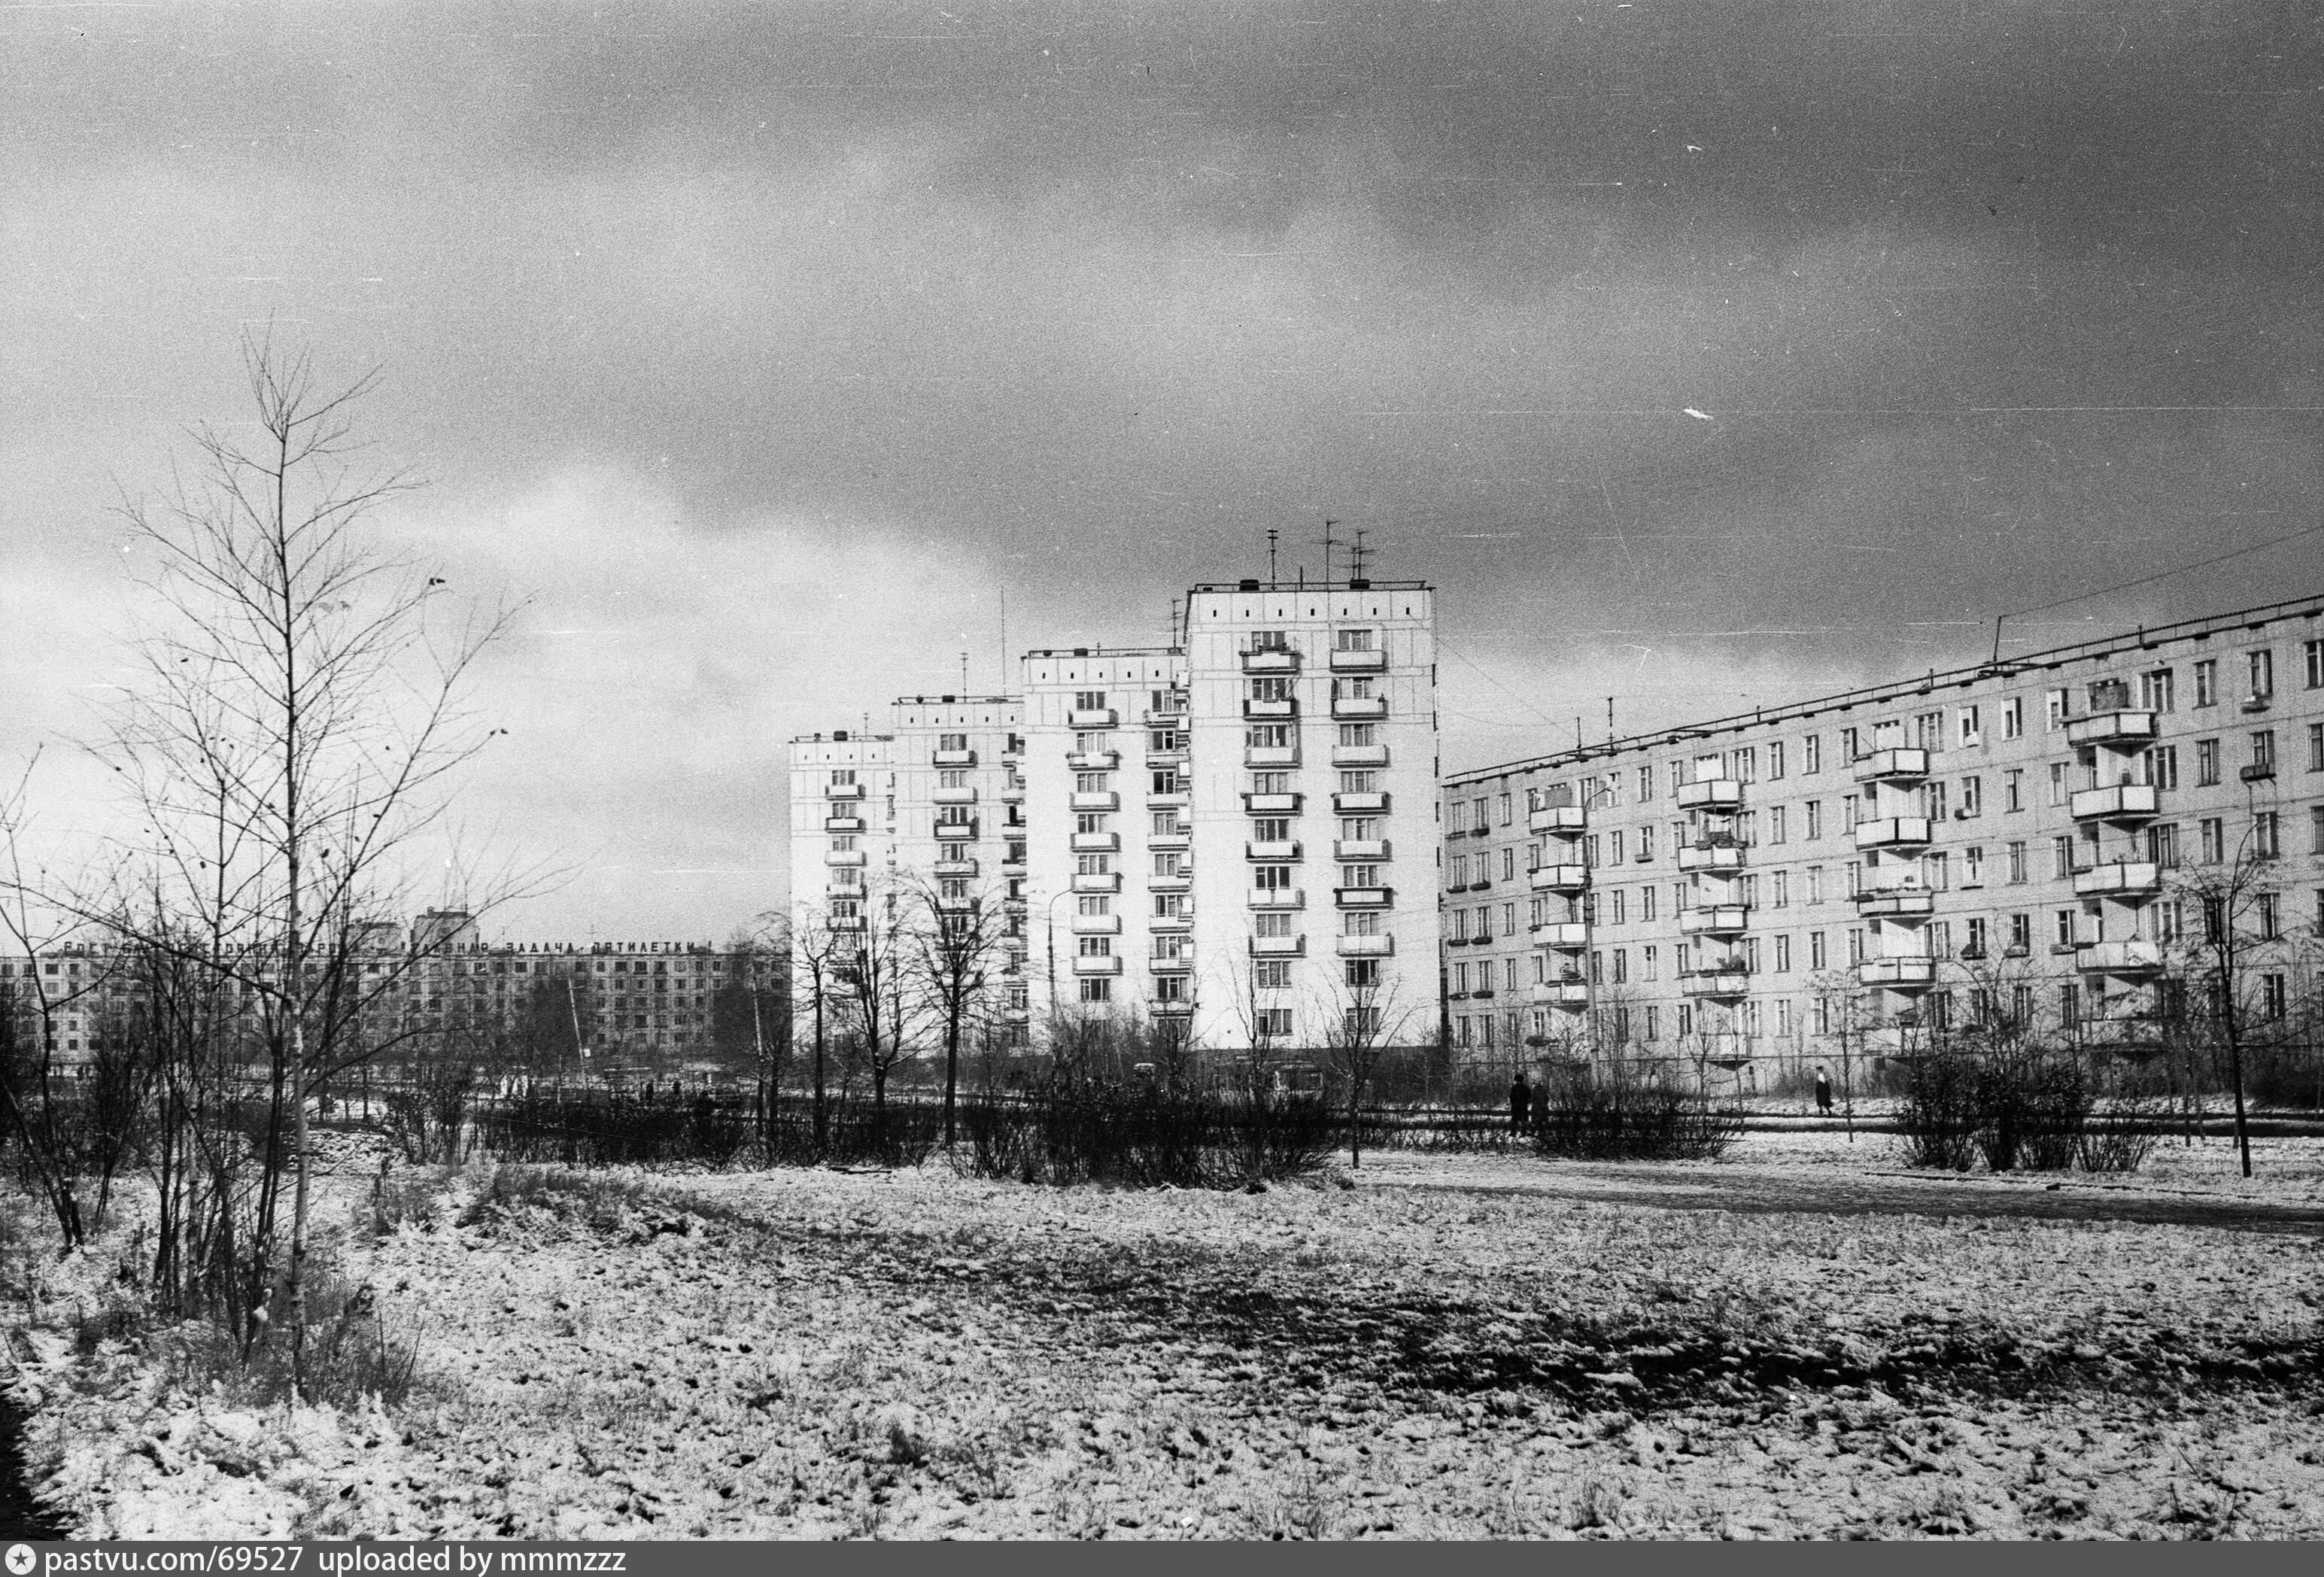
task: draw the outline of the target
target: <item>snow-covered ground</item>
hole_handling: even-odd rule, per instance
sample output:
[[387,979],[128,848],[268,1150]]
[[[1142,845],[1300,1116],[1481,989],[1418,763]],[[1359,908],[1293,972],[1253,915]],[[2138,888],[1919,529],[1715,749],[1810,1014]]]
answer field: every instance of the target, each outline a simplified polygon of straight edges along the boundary
[[[111,1344],[77,1361],[58,1330],[33,1331],[27,1383],[42,1398],[29,1448],[69,1520],[85,1536],[2042,1536],[2324,1535],[2324,1259],[2315,1234],[2086,1222],[1678,1210],[1540,1196],[1508,1185],[1554,1162],[1392,1155],[1320,1184],[1253,1194],[1071,1191],[959,1180],[945,1171],[580,1177],[477,1169],[446,1179],[424,1216],[376,1238],[364,1185],[333,1197],[327,1252],[422,1342],[422,1386],[398,1411],[254,1410],[170,1388],[147,1358]],[[1889,1164],[1816,1134],[1752,1136],[1721,1167],[1775,1176]],[[2214,1141],[2137,1186],[2240,1193]],[[2314,1198],[2320,1146],[2277,1139],[2265,1151],[2279,1198]]]

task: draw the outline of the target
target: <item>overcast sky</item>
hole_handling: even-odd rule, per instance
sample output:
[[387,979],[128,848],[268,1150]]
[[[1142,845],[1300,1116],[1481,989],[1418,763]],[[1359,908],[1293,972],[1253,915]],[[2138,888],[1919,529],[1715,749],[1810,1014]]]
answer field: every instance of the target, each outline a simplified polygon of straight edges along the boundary
[[[185,422],[236,417],[235,332],[271,315],[343,374],[383,368],[365,430],[433,483],[381,521],[464,590],[530,598],[481,696],[511,733],[475,776],[466,818],[518,847],[574,850],[579,879],[507,918],[517,936],[718,936],[780,897],[786,737],[874,715],[896,693],[996,685],[1008,646],[1157,641],[1185,585],[1259,571],[1268,527],[1313,575],[1324,517],[1367,530],[1377,573],[1438,585],[1446,767],[1456,770],[1571,742],[1575,714],[1630,731],[1974,659],[1994,618],[2319,525],[2324,26],[2309,5],[937,5],[0,6],[0,753],[84,732],[129,605],[109,496],[160,484]],[[2012,650],[2319,589],[2324,536],[2012,622]],[[42,769],[49,821],[103,824],[85,771],[60,756]]]

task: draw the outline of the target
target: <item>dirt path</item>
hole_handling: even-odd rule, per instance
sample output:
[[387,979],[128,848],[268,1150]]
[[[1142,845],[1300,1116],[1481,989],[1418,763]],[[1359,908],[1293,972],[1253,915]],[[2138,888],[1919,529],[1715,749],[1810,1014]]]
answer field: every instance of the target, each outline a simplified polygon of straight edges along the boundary
[[1480,1161],[1470,1164],[1388,1156],[1368,1160],[1359,1176],[1363,1184],[1506,1194],[1686,1211],[1716,1210],[1753,1213],[1887,1214],[2123,1222],[2324,1236],[2324,1205],[2230,1198],[2073,1182],[2009,1181],[1892,1172],[1803,1176],[1798,1168],[1631,1163]]

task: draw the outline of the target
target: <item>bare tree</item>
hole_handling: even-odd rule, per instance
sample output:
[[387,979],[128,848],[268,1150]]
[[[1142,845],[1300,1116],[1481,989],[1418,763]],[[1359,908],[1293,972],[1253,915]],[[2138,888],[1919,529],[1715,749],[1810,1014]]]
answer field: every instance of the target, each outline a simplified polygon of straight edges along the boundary
[[948,1149],[954,1142],[956,1102],[962,1046],[991,1008],[990,982],[996,973],[1007,923],[1005,906],[997,889],[973,894],[959,879],[915,879],[905,890],[902,899],[912,912],[904,928],[907,950],[902,963],[923,1012],[941,1032],[945,1056],[944,1141]]
[[2283,888],[2274,850],[2260,842],[2257,816],[2228,858],[2180,871],[2172,885],[2190,912],[2188,924],[2169,947],[2168,977],[2183,984],[2190,1029],[2224,1058],[2233,1102],[2235,1139],[2244,1176],[2252,1176],[2246,1089],[2246,1059],[2255,1047],[2273,1043],[2291,1024],[2287,979],[2295,946],[2281,907]]
[[907,991],[914,946],[907,890],[890,875],[866,873],[859,928],[835,934],[839,945],[833,954],[846,1027],[852,1032],[855,1051],[872,1078],[875,1110],[883,1113],[890,1075],[913,1056]]
[[[151,843],[67,906],[142,952],[214,973],[261,1023],[272,1109],[262,1170],[263,1202],[244,1259],[252,1312],[263,1317],[281,1237],[272,1197],[288,1160],[292,1186],[284,1288],[292,1325],[292,1383],[300,1385],[310,1191],[308,1102],[323,1081],[379,1049],[371,1034],[423,948],[381,955],[378,917],[403,890],[419,839],[445,837],[452,776],[484,747],[487,734],[462,703],[475,663],[508,617],[443,611],[443,580],[380,548],[369,529],[376,509],[410,484],[400,473],[363,472],[351,412],[374,377],[335,390],[321,383],[309,357],[247,336],[242,347],[253,419],[230,429],[195,429],[200,470],[159,502],[124,503],[131,550],[162,612],[138,646],[143,665],[102,752],[126,782]],[[548,881],[541,870],[487,878],[463,870],[472,914]],[[118,895],[148,892],[152,903],[131,908]]]
[[1351,1166],[1360,1166],[1361,1119],[1365,1097],[1386,1054],[1401,1040],[1416,1010],[1402,1001],[1398,983],[1385,977],[1379,959],[1366,957],[1343,960],[1336,986],[1318,1006],[1323,1018],[1325,1049],[1333,1071],[1343,1083],[1347,1102],[1348,1139]]

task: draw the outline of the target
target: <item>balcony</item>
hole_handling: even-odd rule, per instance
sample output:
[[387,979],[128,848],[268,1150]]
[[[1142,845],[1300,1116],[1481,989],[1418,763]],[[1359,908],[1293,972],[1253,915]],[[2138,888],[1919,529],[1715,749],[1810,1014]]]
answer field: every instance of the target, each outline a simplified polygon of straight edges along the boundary
[[1297,840],[1263,840],[1246,842],[1247,858],[1253,861],[1277,862],[1294,862],[1302,859],[1301,845]]
[[1191,829],[1182,822],[1170,829],[1150,832],[1147,840],[1149,849],[1159,851],[1181,851],[1190,847]]
[[1391,844],[1388,840],[1369,839],[1365,840],[1335,840],[1333,844],[1333,858],[1342,861],[1386,861],[1391,859]]
[[1715,779],[1683,784],[1679,788],[1677,803],[1682,809],[1732,812],[1741,808],[1743,801],[1743,785],[1738,779]]
[[1100,893],[1116,893],[1120,890],[1121,876],[1117,872],[1100,872],[1096,873],[1076,873],[1072,879],[1071,890],[1077,894]]
[[1114,770],[1119,761],[1119,752],[1111,749],[1090,752],[1069,752],[1066,758],[1068,769],[1074,771]]
[[1334,889],[1335,902],[1342,909],[1362,908],[1384,908],[1392,906],[1394,890],[1385,887],[1340,887]]
[[1148,726],[1174,727],[1184,726],[1188,706],[1185,697],[1175,697],[1168,706],[1158,708],[1149,707],[1141,714],[1141,722]]
[[1682,910],[1679,917],[1681,934],[1691,936],[1730,936],[1748,929],[1748,908],[1745,905],[1734,904],[1692,908]]
[[935,835],[937,840],[948,842],[975,842],[978,835],[978,823],[973,818],[967,819],[938,820],[935,826]]
[[1121,973],[1122,963],[1119,955],[1107,954],[1093,956],[1076,955],[1073,961],[1073,973],[1077,976],[1095,976],[1116,975]]
[[2276,775],[2273,761],[2264,761],[2246,765],[2239,770],[2239,779],[2246,784],[2273,780]]
[[825,790],[825,798],[833,801],[860,801],[865,796],[865,788],[859,783],[828,785]]
[[1578,863],[1544,864],[1529,872],[1528,884],[1532,890],[1569,894],[1582,891],[1590,886],[1591,874],[1589,866]]
[[1254,769],[1296,768],[1299,763],[1299,750],[1297,744],[1280,746],[1246,746],[1244,755],[1246,766]]
[[1026,786],[1023,779],[1013,778],[1004,783],[1000,791],[999,797],[1003,803],[1011,805],[1021,804],[1026,796]]
[[1700,970],[1683,971],[1680,979],[1681,993],[1688,997],[1715,999],[1733,999],[1748,995],[1749,988],[1749,970],[1738,961],[1730,961]]
[[1192,930],[1193,915],[1185,913],[1153,915],[1148,918],[1147,927],[1150,932],[1164,933],[1184,933]]
[[1156,1019],[1185,1019],[1191,1017],[1194,1005],[1192,1001],[1181,999],[1150,1001],[1146,1006],[1149,1016]]
[[2163,962],[2160,943],[2134,939],[2076,944],[2074,950],[2075,968],[2080,973],[2132,976],[2150,975],[2162,970]]
[[1919,849],[1932,842],[1931,822],[1926,816],[1879,817],[1859,823],[1853,830],[1854,846],[1860,851]]
[[1548,807],[1529,813],[1527,825],[1529,833],[1535,835],[1556,834],[1561,835],[1576,835],[1586,830],[1586,814],[1581,807],[1568,806]]
[[1332,715],[1335,720],[1349,721],[1384,720],[1388,716],[1388,706],[1386,697],[1367,697],[1363,698],[1335,698],[1332,704]]
[[832,851],[825,853],[824,862],[828,866],[863,866],[868,860],[865,852],[858,851]]
[[939,805],[961,805],[976,803],[979,790],[973,787],[940,787],[931,790],[931,802]]
[[1027,860],[1021,848],[1012,848],[1002,857],[1001,867],[1004,872],[1021,874],[1027,870]]
[[1296,673],[1300,667],[1300,654],[1289,649],[1260,649],[1246,650],[1240,654],[1242,671],[1248,674],[1270,674]]
[[978,872],[978,862],[973,858],[952,860],[939,860],[934,862],[934,874],[940,878],[950,877],[973,878]]
[[1922,781],[1930,775],[1930,753],[1923,748],[1888,748],[1876,751],[1859,761],[1854,776],[1858,784],[1897,784]]
[[2074,876],[2074,890],[2077,897],[2147,897],[2158,893],[2162,888],[2161,867],[2157,862],[2119,861],[2078,870]]
[[825,816],[823,825],[825,832],[843,833],[862,833],[864,829],[864,819],[858,816],[845,815]]
[[1110,708],[1077,708],[1070,710],[1067,716],[1068,726],[1075,730],[1107,730],[1118,726],[1118,712]]
[[934,752],[934,764],[940,768],[972,768],[977,765],[978,753],[973,749],[958,750],[939,750]]
[[1863,918],[1893,920],[1924,918],[1933,914],[1934,894],[1927,890],[1898,888],[1870,888],[1853,895],[1858,914]]
[[1561,921],[1546,923],[1530,927],[1530,935],[1536,945],[1564,952],[1578,952],[1589,947],[1590,927],[1586,923],[1579,921]]
[[1176,954],[1166,955],[1158,954],[1151,956],[1148,961],[1148,971],[1157,975],[1184,975],[1192,973],[1194,960],[1192,953],[1181,953]]
[[2101,746],[2142,747],[2153,742],[2157,736],[2157,715],[2151,711],[2116,710],[2070,722],[2067,728],[2068,743],[2075,748]]
[[1190,890],[1192,882],[1192,870],[1183,860],[1179,870],[1167,873],[1158,872],[1151,875],[1145,881],[1148,890],[1154,892],[1185,892]]
[[1153,768],[1183,768],[1188,761],[1188,751],[1182,745],[1175,749],[1156,749],[1149,744],[1145,758],[1147,764]]
[[1121,929],[1120,916],[1111,914],[1099,915],[1085,915],[1076,914],[1069,917],[1070,932],[1074,935],[1119,935]]
[[1259,910],[1304,909],[1304,890],[1286,888],[1249,889],[1247,908]]
[[1083,833],[1077,832],[1070,835],[1070,848],[1074,853],[1110,853],[1118,851],[1120,845],[1120,835],[1112,832],[1099,832]]
[[1150,809],[1186,809],[1190,805],[1190,794],[1184,790],[1171,791],[1149,791],[1145,798],[1145,804]]
[[1860,985],[1902,990],[1927,989],[1935,983],[1937,964],[1935,958],[1921,955],[1902,955],[1862,960],[1856,968]]
[[1298,705],[1295,699],[1259,699],[1246,698],[1242,704],[1242,715],[1246,720],[1261,721],[1283,721],[1294,719],[1298,715]]
[[853,933],[864,930],[864,918],[859,915],[851,916],[838,915],[829,917],[824,923],[825,928],[835,933]]
[[1386,767],[1389,762],[1389,748],[1384,744],[1334,746],[1332,754],[1332,761],[1334,767]]
[[1250,939],[1250,951],[1252,956],[1273,958],[1305,956],[1305,936],[1254,936]]
[[1383,672],[1387,666],[1387,653],[1382,650],[1335,650],[1329,654],[1329,669],[1334,673]]
[[1393,955],[1395,937],[1388,935],[1372,935],[1354,936],[1343,935],[1335,938],[1335,954],[1342,957],[1381,957]]
[[1529,997],[1533,1002],[1564,1008],[1585,1008],[1589,1001],[1590,989],[1586,982],[1575,980],[1536,983],[1529,988]]
[[1069,809],[1075,811],[1111,811],[1119,808],[1120,796],[1116,791],[1102,790],[1099,791],[1073,791],[1069,797]]
[[1746,863],[1746,851],[1739,844],[1683,844],[1677,853],[1678,869],[1683,872],[1714,872],[1740,871]]
[[1338,814],[1385,814],[1389,809],[1389,796],[1384,792],[1336,793],[1333,798],[1333,811]]
[[2147,821],[2156,816],[2158,807],[2157,788],[2150,784],[2125,784],[2113,787],[2077,790],[2070,796],[2070,811],[2073,820],[2098,820],[2117,823]]
[[1304,796],[1297,793],[1267,794],[1248,793],[1242,796],[1247,814],[1255,815],[1296,815],[1300,809]]

